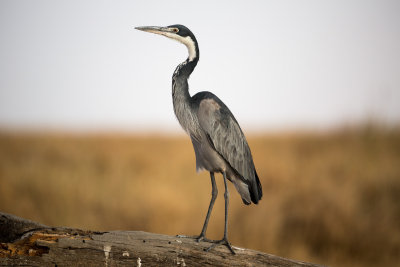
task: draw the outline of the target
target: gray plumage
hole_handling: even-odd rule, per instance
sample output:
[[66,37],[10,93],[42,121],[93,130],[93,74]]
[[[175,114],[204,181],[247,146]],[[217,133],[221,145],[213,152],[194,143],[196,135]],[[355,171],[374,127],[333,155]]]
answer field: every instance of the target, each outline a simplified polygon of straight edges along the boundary
[[253,161],[250,149],[243,133],[237,121],[226,105],[216,96],[210,92],[200,92],[191,97],[189,93],[188,79],[199,59],[199,50],[197,40],[191,31],[182,25],[173,25],[166,27],[137,27],[137,29],[163,35],[176,40],[186,45],[190,56],[176,68],[172,78],[172,92],[174,112],[180,124],[190,137],[193,145],[196,157],[196,170],[206,170],[210,172],[213,189],[212,197],[204,226],[198,240],[204,239],[209,218],[216,196],[216,189],[214,177],[214,172],[219,172],[223,174],[225,185],[225,225],[224,238],[217,242],[226,244],[233,254],[234,252],[227,239],[228,190],[226,186],[226,179],[232,182],[245,204],[258,203],[262,196],[262,189]]
[[[222,101],[213,94],[209,92],[199,92],[190,99],[189,103],[193,121],[186,125],[187,120],[179,113],[175,113],[178,119],[183,128],[187,131],[191,138],[195,152],[196,158],[196,167],[198,171],[204,169],[212,172],[226,172],[228,178],[235,186],[245,204],[256,203],[262,197],[261,186],[254,165],[250,150],[241,128],[230,111]],[[179,106],[184,104],[174,100],[174,106]],[[183,109],[175,108],[178,112]]]

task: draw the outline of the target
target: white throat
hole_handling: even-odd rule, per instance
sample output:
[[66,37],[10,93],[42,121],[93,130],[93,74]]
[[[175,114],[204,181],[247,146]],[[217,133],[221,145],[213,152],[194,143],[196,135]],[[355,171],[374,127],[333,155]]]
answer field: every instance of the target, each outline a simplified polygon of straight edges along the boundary
[[196,56],[196,50],[195,43],[190,36],[183,37],[176,34],[170,33],[164,33],[165,36],[178,41],[179,42],[183,44],[187,47],[189,55],[189,61],[193,61]]

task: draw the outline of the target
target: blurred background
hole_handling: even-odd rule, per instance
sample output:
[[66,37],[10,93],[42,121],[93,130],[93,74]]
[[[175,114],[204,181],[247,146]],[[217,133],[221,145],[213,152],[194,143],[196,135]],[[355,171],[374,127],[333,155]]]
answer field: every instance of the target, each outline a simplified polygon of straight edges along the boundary
[[[200,47],[200,61],[190,80],[191,94],[205,90],[211,91],[223,100],[235,115],[248,139],[265,194],[259,205],[244,206],[232,185],[229,225],[230,239],[235,246],[250,248],[285,257],[333,266],[393,266],[400,261],[400,15],[400,1],[390,1],[186,1],[0,1],[0,210],[46,224],[100,230],[140,230],[166,234],[196,234],[200,232],[210,199],[211,187],[208,173],[195,173],[195,158],[190,140],[181,129],[173,113],[171,94],[171,76],[176,66],[187,57],[187,48],[166,38],[133,30],[135,26],[185,24],[195,33]],[[223,231],[223,182],[218,174],[217,181],[221,192],[212,215],[208,232],[210,238],[221,238]]]

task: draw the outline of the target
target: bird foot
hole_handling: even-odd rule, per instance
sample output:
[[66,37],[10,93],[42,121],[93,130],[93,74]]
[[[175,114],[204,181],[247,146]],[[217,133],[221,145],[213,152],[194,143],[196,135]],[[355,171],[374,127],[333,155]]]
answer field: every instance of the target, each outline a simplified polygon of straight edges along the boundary
[[207,238],[206,238],[204,234],[199,234],[201,235],[191,236],[181,235],[177,235],[178,238],[184,238],[195,239],[197,243],[198,242],[204,241],[209,242],[213,242],[213,240],[211,240]]
[[208,252],[209,251],[219,245],[225,245],[231,252],[231,253],[235,255],[236,253],[233,249],[230,243],[225,236],[223,239],[219,240],[206,240],[209,242],[214,243],[209,247],[205,249],[204,250]]
[[221,245],[225,245],[231,252],[231,253],[235,255],[236,253],[230,243],[227,239],[228,238],[224,238],[220,240],[212,240],[205,237],[205,235],[201,234],[200,235],[192,236],[181,235],[177,235],[178,238],[184,238],[195,239],[197,243],[198,242],[205,241],[205,242],[214,243],[209,247],[204,249],[204,251],[208,251],[207,252],[211,250],[217,246]]

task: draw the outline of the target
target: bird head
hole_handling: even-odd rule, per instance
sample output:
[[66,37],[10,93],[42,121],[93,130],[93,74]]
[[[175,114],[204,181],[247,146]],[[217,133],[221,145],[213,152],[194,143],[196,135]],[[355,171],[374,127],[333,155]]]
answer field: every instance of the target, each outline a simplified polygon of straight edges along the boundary
[[168,27],[151,26],[147,26],[135,27],[135,29],[143,31],[157,34],[165,36],[169,38],[177,41],[183,44],[187,47],[189,54],[188,61],[192,61],[199,58],[199,51],[197,41],[193,33],[186,27],[182,25],[176,24],[177,25],[166,26]]

